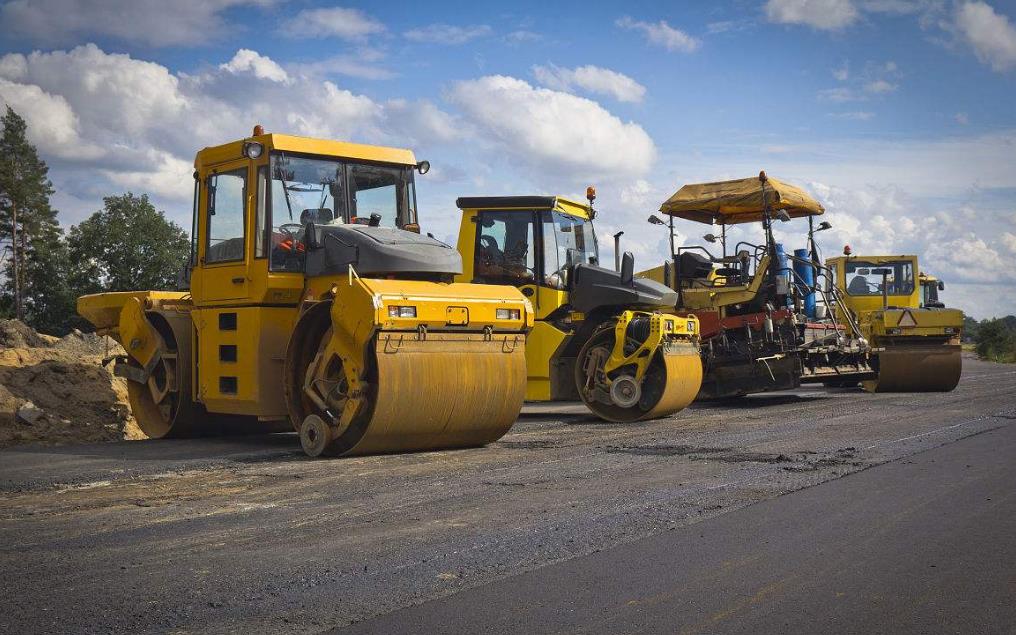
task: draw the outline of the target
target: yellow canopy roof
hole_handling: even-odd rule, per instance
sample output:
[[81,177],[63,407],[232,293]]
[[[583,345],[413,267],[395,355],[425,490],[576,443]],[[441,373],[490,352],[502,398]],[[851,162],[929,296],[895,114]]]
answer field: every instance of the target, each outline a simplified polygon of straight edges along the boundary
[[[660,211],[673,216],[703,223],[732,224],[761,221],[764,208],[767,203],[771,211],[785,210],[792,218],[823,214],[825,208],[801,189],[770,177],[764,177],[763,173],[758,177],[719,182],[685,185],[661,205]],[[762,178],[765,178],[764,199]]]

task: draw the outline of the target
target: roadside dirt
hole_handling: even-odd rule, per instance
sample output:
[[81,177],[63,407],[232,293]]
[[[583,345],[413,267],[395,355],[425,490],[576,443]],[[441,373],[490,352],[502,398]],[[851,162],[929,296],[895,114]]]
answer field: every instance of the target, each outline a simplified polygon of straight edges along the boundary
[[111,370],[102,366],[103,357],[122,351],[117,343],[107,338],[75,332],[61,338],[40,334],[24,324],[13,320],[0,320],[0,447],[28,444],[49,445],[111,441],[145,438],[131,414],[127,399],[126,380],[112,376]]

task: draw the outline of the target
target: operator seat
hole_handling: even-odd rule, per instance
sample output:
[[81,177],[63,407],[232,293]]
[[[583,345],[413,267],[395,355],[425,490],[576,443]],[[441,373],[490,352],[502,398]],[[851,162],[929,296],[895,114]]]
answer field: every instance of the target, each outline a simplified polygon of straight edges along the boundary
[[691,282],[697,279],[707,279],[712,269],[712,263],[710,259],[693,252],[687,251],[681,253],[676,259],[674,264],[675,270],[675,275],[677,280]]
[[848,285],[847,292],[851,295],[867,295],[869,292],[867,279],[861,275],[856,275]]

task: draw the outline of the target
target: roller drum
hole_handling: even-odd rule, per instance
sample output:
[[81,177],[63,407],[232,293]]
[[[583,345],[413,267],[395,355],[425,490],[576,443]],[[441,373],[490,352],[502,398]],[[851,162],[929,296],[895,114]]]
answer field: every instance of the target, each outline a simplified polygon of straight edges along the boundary
[[585,369],[590,356],[600,359],[597,369],[597,383],[602,384],[604,379],[601,374],[602,363],[608,356],[614,342],[612,329],[604,329],[589,339],[579,354],[575,368],[578,393],[588,408],[599,417],[605,420],[619,423],[641,421],[664,417],[682,410],[694,400],[701,387],[703,372],[699,351],[692,343],[677,341],[664,342],[655,353],[641,384],[641,397],[635,405],[625,408],[609,401],[609,391],[586,389],[590,382]]
[[961,375],[962,359],[960,346],[952,343],[927,346],[895,346],[879,353],[877,358],[878,370],[878,379],[861,382],[867,392],[947,392],[953,390],[958,384]]

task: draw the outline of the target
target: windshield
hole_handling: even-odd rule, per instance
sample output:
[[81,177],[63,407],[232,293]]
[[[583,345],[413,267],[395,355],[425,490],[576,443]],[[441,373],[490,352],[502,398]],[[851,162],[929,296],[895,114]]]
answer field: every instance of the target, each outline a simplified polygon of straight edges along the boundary
[[598,250],[592,221],[558,212],[542,212],[544,248],[544,280],[554,286],[551,276],[563,271],[576,264],[598,264]]
[[888,295],[903,296],[912,294],[914,290],[914,279],[912,262],[908,260],[877,263],[873,263],[856,260],[852,260],[845,263],[845,277],[847,288],[847,293],[853,296],[881,296],[883,292],[883,278],[884,276]]
[[267,211],[259,209],[258,221],[271,229],[271,268],[275,271],[302,271],[304,253],[302,240],[304,228],[310,222],[320,225],[350,223],[368,224],[375,213],[380,226],[403,228],[416,223],[416,200],[412,166],[398,166],[365,164],[326,158],[308,158],[273,152],[271,159],[270,205]]

